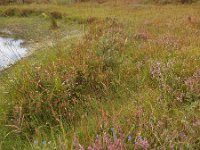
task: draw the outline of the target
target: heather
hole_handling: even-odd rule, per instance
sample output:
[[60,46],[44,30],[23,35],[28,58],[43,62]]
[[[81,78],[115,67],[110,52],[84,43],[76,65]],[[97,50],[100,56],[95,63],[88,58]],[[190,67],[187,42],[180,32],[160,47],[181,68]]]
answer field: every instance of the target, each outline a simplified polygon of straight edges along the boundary
[[[54,149],[63,150],[67,149],[84,150],[94,150],[159,149],[200,149],[200,143],[200,53],[200,18],[199,3],[182,5],[178,4],[162,5],[155,5],[138,1],[114,1],[102,2],[90,1],[86,2],[66,3],[62,5],[53,3],[47,4],[26,4],[22,5],[16,4],[0,6],[0,19],[4,21],[0,23],[0,28],[11,31],[13,37],[26,39],[26,45],[34,49],[30,55],[8,68],[2,71],[0,75],[0,134],[0,149]],[[1,30],[0,35],[5,36],[11,36]]]

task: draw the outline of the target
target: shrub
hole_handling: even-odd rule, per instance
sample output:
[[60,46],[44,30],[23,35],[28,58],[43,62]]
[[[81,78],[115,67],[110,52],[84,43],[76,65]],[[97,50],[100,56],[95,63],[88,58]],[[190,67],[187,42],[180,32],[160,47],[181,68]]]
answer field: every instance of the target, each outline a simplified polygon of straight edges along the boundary
[[139,150],[141,149],[146,150],[150,148],[150,144],[149,144],[148,140],[140,135],[138,135],[135,137],[132,136],[134,135],[128,134],[126,137],[126,134],[118,132],[115,128],[112,127],[108,132],[105,132],[101,134],[97,134],[95,138],[94,143],[86,148],[83,147],[79,142],[77,138],[74,139],[74,149],[77,150],[101,150],[105,149],[112,150],[121,150],[132,149]]
[[81,115],[83,111],[90,111],[89,101],[92,97],[95,99],[106,99],[107,96],[116,92],[114,87],[118,86],[115,79],[118,73],[117,71],[120,66],[120,58],[123,51],[124,43],[124,35],[121,24],[117,23],[117,21],[109,20],[108,23],[100,22],[92,26],[92,27],[88,34],[84,38],[84,40],[74,47],[67,59],[61,57],[67,52],[60,53],[61,58],[58,58],[54,61],[45,65],[36,65],[30,66],[18,74],[16,78],[9,83],[11,85],[8,90],[14,94],[10,95],[6,95],[6,99],[13,99],[12,104],[7,117],[8,124],[12,124],[13,126],[18,127],[19,132],[33,133],[35,128],[41,126],[56,126],[62,121],[66,122],[70,124],[76,121]]
[[163,99],[167,100],[174,101],[174,104],[182,102],[186,102],[191,103],[195,101],[198,101],[200,94],[199,96],[200,90],[199,92],[200,73],[198,69],[192,76],[187,78],[187,79],[182,78],[175,73],[175,68],[174,70],[175,64],[172,62],[167,62],[166,64],[158,62],[152,65],[151,70],[152,79],[157,82],[158,86],[160,89],[161,94],[160,98]]
[[63,17],[62,13],[61,13],[57,11],[52,11],[54,12],[50,12],[50,16],[53,18],[57,19],[61,19]]
[[51,25],[51,29],[57,29],[58,27],[57,21],[52,17],[50,17]]

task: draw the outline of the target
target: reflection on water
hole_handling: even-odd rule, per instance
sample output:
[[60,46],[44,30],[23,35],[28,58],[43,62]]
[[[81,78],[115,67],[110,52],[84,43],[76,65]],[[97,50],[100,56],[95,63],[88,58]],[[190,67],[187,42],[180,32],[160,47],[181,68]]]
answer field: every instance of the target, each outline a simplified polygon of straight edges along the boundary
[[23,40],[15,40],[11,38],[6,38],[0,37],[0,70],[4,69],[4,68],[8,67],[12,64],[13,64],[18,60],[25,56],[27,54],[28,50],[20,45],[23,43]]

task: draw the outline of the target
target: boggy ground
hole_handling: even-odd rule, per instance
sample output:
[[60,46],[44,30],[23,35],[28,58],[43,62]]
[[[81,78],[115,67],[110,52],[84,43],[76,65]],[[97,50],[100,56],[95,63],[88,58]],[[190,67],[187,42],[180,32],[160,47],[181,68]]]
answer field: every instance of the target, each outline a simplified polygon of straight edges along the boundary
[[[1,74],[0,98],[1,102],[0,112],[1,112],[0,149],[102,149],[200,149],[200,143],[200,90],[200,4],[184,5],[145,5],[119,2],[97,3],[89,2],[64,5],[22,5],[1,6],[1,29],[6,29],[10,31],[17,37],[41,43],[48,42],[49,38],[56,43],[51,47],[47,47],[35,52],[29,57],[21,61]],[[80,37],[64,38],[69,31],[87,31]]]

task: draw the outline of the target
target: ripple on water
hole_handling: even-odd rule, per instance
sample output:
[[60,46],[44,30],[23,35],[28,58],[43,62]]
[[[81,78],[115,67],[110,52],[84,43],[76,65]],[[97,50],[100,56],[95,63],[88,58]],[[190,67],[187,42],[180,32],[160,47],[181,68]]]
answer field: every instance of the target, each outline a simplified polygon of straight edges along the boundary
[[6,38],[0,37],[0,70],[1,70],[8,67],[13,64],[17,61],[24,57],[25,57],[28,52],[27,48],[22,47],[22,43],[25,41],[19,39],[17,40],[10,38]]

